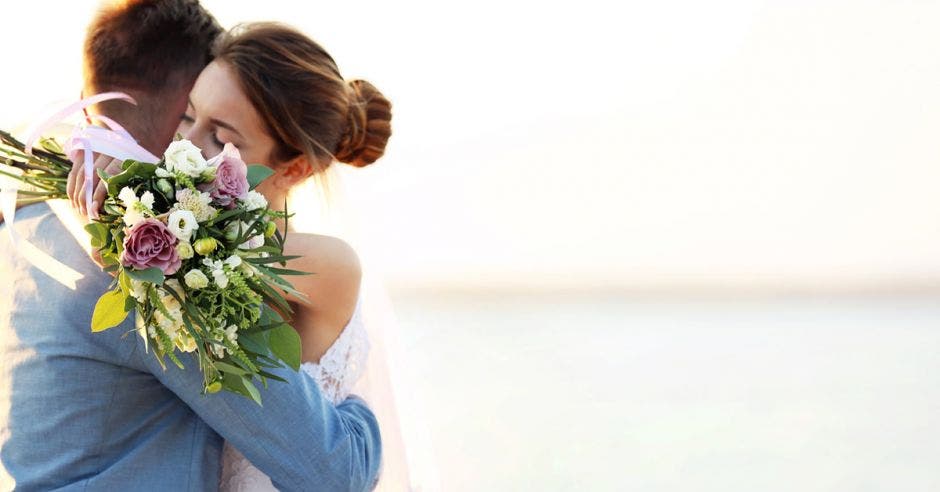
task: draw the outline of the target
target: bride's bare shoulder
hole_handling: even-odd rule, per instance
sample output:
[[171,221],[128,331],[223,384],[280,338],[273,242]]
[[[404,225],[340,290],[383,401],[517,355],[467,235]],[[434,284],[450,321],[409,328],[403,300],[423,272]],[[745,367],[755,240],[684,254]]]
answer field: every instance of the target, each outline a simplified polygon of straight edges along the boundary
[[290,268],[311,273],[310,275],[287,277],[297,288],[309,296],[315,309],[319,306],[342,306],[351,303],[355,305],[361,279],[361,268],[358,255],[350,245],[341,239],[330,236],[302,233],[290,233],[285,244],[285,255],[299,255],[299,258],[290,262]]

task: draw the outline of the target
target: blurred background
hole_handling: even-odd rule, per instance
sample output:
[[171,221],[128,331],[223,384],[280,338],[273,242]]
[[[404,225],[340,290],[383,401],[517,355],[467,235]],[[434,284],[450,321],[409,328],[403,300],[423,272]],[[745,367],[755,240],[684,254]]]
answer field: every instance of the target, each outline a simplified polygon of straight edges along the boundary
[[[377,2],[203,1],[225,27],[248,20],[281,20],[297,26],[326,47],[347,77],[369,79],[394,102],[394,133],[385,157],[366,169],[335,169],[333,206],[323,214],[314,190],[298,199],[306,230],[341,235],[354,244],[371,272],[387,286],[399,316],[399,340],[415,380],[440,490],[765,490],[838,491],[940,489],[940,305],[940,164],[940,2],[847,0],[585,1]],[[17,125],[50,103],[78,97],[83,29],[97,1],[3,2],[0,41],[6,49],[0,125]]]

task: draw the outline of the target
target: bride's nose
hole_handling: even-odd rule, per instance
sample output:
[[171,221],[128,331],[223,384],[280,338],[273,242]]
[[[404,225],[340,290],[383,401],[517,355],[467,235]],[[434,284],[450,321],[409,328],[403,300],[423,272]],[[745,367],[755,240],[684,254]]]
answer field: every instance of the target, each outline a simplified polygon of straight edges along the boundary
[[190,126],[185,132],[181,132],[183,138],[191,142],[200,149],[201,149],[203,157],[207,159],[213,156],[208,155],[211,151],[209,143],[210,143],[207,133],[199,130],[196,126]]

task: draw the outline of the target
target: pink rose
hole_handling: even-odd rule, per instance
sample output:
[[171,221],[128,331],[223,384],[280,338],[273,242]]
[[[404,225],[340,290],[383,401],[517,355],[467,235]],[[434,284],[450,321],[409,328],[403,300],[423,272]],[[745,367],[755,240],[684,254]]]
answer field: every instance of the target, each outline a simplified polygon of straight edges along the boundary
[[241,158],[238,149],[229,142],[220,154],[211,160],[210,164],[216,167],[215,179],[209,188],[210,193],[215,202],[228,208],[235,208],[235,198],[244,199],[247,195],[249,186],[247,179],[247,166]]
[[123,243],[124,249],[121,256],[122,265],[142,270],[153,267],[161,269],[166,276],[177,272],[181,265],[181,260],[176,249],[177,239],[161,221],[153,218],[147,218],[135,224],[128,232]]

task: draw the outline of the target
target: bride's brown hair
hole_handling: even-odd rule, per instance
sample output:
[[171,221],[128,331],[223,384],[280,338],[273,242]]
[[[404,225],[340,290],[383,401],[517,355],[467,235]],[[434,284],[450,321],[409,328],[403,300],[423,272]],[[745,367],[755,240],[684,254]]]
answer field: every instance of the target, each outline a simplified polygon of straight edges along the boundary
[[303,155],[307,157],[315,173],[325,170],[334,159],[358,167],[369,165],[382,156],[391,133],[391,102],[371,84],[363,80],[346,81],[341,75],[333,58],[317,43],[291,27],[277,23],[252,23],[239,26],[219,38],[214,50],[215,59],[224,63],[235,72],[245,92],[277,143],[272,159],[281,162]]

